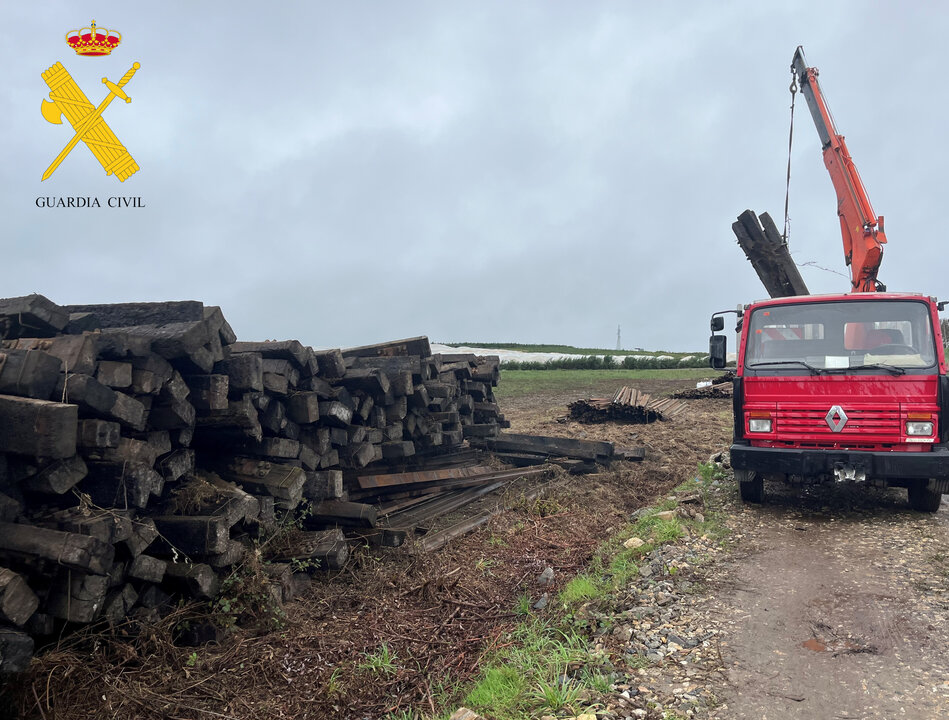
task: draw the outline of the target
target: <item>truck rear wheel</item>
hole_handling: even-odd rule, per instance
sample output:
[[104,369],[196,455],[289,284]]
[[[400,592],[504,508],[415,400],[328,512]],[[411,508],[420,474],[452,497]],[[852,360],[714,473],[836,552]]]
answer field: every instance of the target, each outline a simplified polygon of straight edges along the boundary
[[928,489],[926,480],[908,486],[908,498],[911,509],[921,512],[935,513],[939,508],[941,503],[942,495],[940,491]]
[[762,475],[749,470],[735,470],[735,477],[738,482],[740,494],[742,501],[746,502],[759,504],[763,502],[764,496],[764,480]]

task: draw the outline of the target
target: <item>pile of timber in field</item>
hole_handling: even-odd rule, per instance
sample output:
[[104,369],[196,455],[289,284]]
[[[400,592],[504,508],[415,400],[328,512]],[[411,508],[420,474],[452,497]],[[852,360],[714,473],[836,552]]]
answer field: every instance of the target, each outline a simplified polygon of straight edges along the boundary
[[601,466],[609,466],[614,459],[639,460],[643,457],[642,449],[618,451],[611,442],[582,440],[570,438],[504,433],[500,433],[495,437],[470,441],[473,446],[490,451],[500,460],[513,466],[524,467],[547,463],[560,465],[573,474],[594,472]]
[[659,420],[669,420],[685,408],[685,403],[671,398],[655,398],[634,388],[623,386],[611,398],[597,398],[574,401],[568,405],[569,417],[581,423],[617,422],[646,424]]
[[735,375],[734,371],[729,371],[712,380],[710,385],[683,390],[673,393],[671,397],[678,399],[720,399],[733,397],[733,382]]
[[[181,597],[214,598],[221,578],[275,528],[277,519],[312,501],[308,534],[274,560],[310,560],[323,569],[339,568],[349,554],[342,530],[366,524],[358,516],[374,506],[347,500],[359,472],[400,472],[407,467],[448,466],[470,456],[465,437],[488,437],[506,424],[491,391],[498,381],[498,359],[465,355],[433,356],[424,337],[356,348],[316,351],[296,341],[239,342],[219,308],[192,301],[60,307],[40,295],[0,301],[0,674],[22,669],[32,653],[33,637],[51,637],[69,623],[156,617]],[[274,581],[284,599],[292,592],[292,582]],[[276,563],[269,568],[282,578],[290,567]]]
[[740,246],[768,292],[771,298],[810,294],[796,265],[790,255],[788,247],[768,213],[763,213],[759,218],[752,210],[745,210],[731,226]]

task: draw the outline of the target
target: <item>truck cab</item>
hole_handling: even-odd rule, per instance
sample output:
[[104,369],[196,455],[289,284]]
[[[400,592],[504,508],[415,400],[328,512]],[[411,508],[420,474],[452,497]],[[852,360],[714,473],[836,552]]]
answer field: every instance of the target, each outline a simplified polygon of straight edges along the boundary
[[[762,502],[765,478],[803,484],[827,481],[845,481],[907,488],[910,505],[918,511],[935,512],[949,486],[949,387],[938,313],[941,308],[934,298],[909,293],[859,292],[837,295],[780,297],[749,304],[737,312],[739,337],[734,398],[734,439],[731,448],[731,461],[744,501]],[[711,365],[717,368],[725,367],[725,336],[713,334],[724,327],[724,312],[712,316]]]

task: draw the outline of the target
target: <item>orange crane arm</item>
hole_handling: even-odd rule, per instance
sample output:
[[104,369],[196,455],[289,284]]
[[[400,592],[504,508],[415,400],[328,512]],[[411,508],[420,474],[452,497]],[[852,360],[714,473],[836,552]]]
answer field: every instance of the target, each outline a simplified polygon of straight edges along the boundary
[[886,240],[883,217],[875,215],[863,184],[847,148],[844,137],[837,133],[832,117],[818,82],[818,69],[806,65],[802,47],[797,47],[791,67],[801,87],[822,143],[824,163],[829,173],[837,195],[839,216],[846,264],[851,268],[851,292],[872,292],[886,289],[877,279]]

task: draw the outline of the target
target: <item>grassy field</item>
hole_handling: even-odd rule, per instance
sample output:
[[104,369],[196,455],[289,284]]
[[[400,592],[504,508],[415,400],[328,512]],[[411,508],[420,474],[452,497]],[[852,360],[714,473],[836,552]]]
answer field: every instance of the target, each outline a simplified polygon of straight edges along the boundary
[[606,382],[618,380],[633,382],[640,379],[693,379],[698,380],[716,377],[719,372],[706,368],[698,368],[654,370],[506,370],[502,364],[499,386],[495,389],[495,395],[499,398],[506,399],[515,398],[539,392],[578,391],[591,391],[602,386]]
[[707,355],[707,350],[691,352],[676,352],[660,350],[644,350],[640,349],[626,350],[619,350],[604,348],[581,348],[565,345],[526,344],[514,343],[466,342],[442,343],[451,346],[463,346],[475,348],[488,348],[526,352],[543,353],[558,353],[583,356],[592,355],[609,355],[615,357],[620,357],[628,355],[666,355],[678,358],[691,355]]

